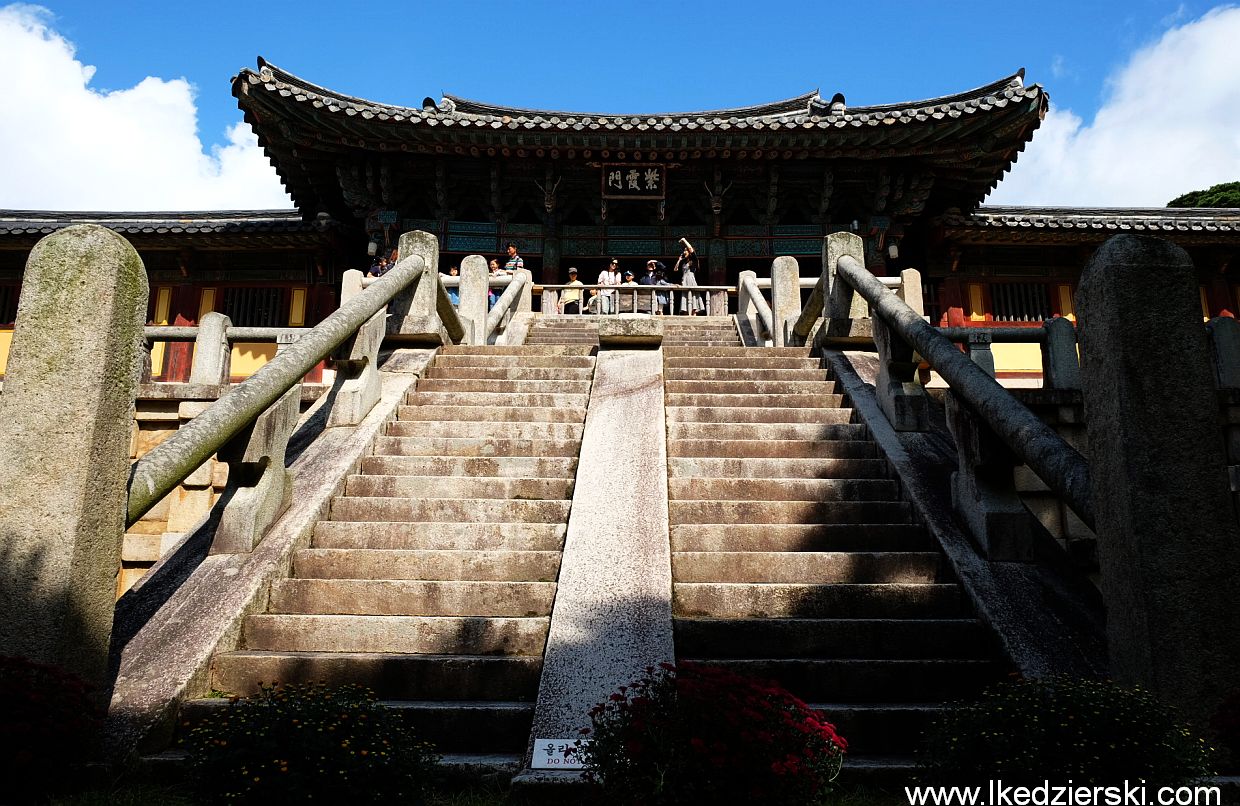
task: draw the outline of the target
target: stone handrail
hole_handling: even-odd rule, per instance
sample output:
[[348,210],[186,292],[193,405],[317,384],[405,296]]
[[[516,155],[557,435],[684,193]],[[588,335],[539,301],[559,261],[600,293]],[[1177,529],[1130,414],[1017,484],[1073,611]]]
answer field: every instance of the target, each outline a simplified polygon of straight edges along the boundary
[[[675,314],[676,293],[701,295],[704,315],[711,315],[711,300],[715,293],[727,294],[736,292],[736,287],[732,286],[695,285],[689,286],[670,284],[653,286],[649,285],[607,285],[595,283],[561,284],[549,284],[545,283],[536,287],[542,292],[542,311],[544,315],[551,314],[558,310],[559,293],[567,289],[576,289],[581,291],[583,304],[580,313],[586,315],[589,299],[585,293],[594,290],[605,292],[612,292],[623,295],[625,299],[632,298],[632,309],[623,313],[646,313],[638,310],[638,294],[643,295],[643,303],[649,301],[651,306],[649,313],[654,313],[655,294],[668,294]],[[608,313],[614,314],[622,312],[617,310],[613,310]]]
[[401,260],[396,267],[347,302],[243,382],[166,440],[155,447],[132,467],[125,521],[131,525],[179,483],[290,392],[308,372],[376,317],[393,298],[409,289],[415,292],[427,264],[423,257],[415,255]]
[[775,328],[771,306],[764,297],[758,284],[755,273],[751,271],[743,271],[738,277],[738,316],[742,316],[752,321],[755,316],[770,337],[775,338]]
[[513,275],[507,286],[486,316],[482,332],[479,336],[478,344],[487,344],[493,334],[509,314],[528,311],[532,308],[530,296],[527,290],[532,287],[532,274],[527,270],[520,270]]
[[969,407],[1019,459],[1029,466],[1092,529],[1094,523],[1089,468],[1084,457],[1027,408],[1022,405],[988,373],[966,355],[903,300],[893,294],[851,254],[842,252],[829,272],[835,276],[831,296],[846,310],[853,310],[853,292],[868,303],[875,319],[875,338],[881,357],[877,392],[884,411],[897,429],[910,430],[910,410],[917,406],[908,384],[890,364],[908,364],[914,349],[947,381],[955,395]]

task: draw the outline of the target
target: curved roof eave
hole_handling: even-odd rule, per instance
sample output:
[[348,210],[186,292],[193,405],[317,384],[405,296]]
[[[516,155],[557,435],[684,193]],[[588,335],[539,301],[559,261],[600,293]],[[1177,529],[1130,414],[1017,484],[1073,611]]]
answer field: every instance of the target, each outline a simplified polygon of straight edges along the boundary
[[258,71],[243,68],[233,80],[233,94],[240,97],[239,85],[243,82],[265,85],[291,95],[296,102],[316,102],[374,115],[385,115],[397,121],[446,118],[502,119],[506,117],[542,123],[554,123],[569,119],[623,122],[627,119],[714,119],[719,120],[765,118],[799,114],[825,118],[828,123],[842,117],[847,120],[878,118],[911,120],[919,114],[945,113],[994,103],[1002,106],[1019,94],[1024,100],[1040,96],[1044,105],[1046,96],[1040,85],[1024,86],[1024,68],[1004,78],[963,92],[922,100],[880,105],[848,107],[840,95],[825,101],[816,90],[788,99],[738,108],[674,113],[598,113],[538,110],[498,105],[446,95],[440,103],[425,98],[421,108],[382,103],[343,94],[313,83],[271,64],[260,57]]

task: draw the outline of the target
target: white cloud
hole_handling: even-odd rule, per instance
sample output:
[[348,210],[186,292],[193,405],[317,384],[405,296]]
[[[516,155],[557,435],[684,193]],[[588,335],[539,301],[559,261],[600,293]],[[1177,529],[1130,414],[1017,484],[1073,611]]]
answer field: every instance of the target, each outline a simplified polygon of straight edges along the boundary
[[0,110],[0,149],[5,165],[0,184],[0,207],[21,209],[98,210],[161,210],[290,208],[291,202],[247,125],[239,123],[228,130],[228,144],[206,153],[198,134],[194,89],[184,78],[166,80],[149,76],[131,88],[106,92],[89,87],[96,69],[77,60],[74,46],[51,27],[51,13],[38,6],[12,5],[0,8],[0,96],[6,100]]
[[987,202],[993,204],[1132,206],[1160,206],[1182,193],[1240,179],[1240,44],[1240,7],[1216,9],[1197,20],[1168,31],[1156,42],[1136,52],[1127,64],[1108,79],[1108,97],[1089,124],[1070,110],[1053,107],[1018,162]]

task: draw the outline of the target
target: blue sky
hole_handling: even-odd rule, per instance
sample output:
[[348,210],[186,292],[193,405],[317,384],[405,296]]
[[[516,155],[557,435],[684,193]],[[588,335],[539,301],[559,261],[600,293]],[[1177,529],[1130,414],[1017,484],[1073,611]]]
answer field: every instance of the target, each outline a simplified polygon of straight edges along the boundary
[[[1010,4],[991,2],[837,2],[425,3],[350,5],[317,2],[216,5],[140,2],[102,5],[75,1],[0,8],[0,55],[9,50],[19,86],[0,69],[0,94],[14,93],[34,105],[66,95],[62,108],[80,102],[89,112],[59,120],[63,126],[90,116],[104,132],[111,114],[122,128],[149,112],[151,121],[116,141],[137,141],[168,128],[167,141],[199,140],[196,172],[207,176],[262,169],[247,148],[227,81],[239,68],[253,66],[258,55],[313,82],[368,99],[412,105],[445,92],[504,104],[587,111],[676,111],[758,103],[818,88],[826,95],[842,90],[851,106],[919,99],[970,89],[1026,67],[1028,80],[1047,87],[1055,110],[1034,145],[1044,138],[1063,160],[1078,148],[1096,154],[1115,150],[1115,142],[1096,131],[1097,115],[1109,116],[1117,96],[1139,99],[1142,76],[1168,74],[1167,63],[1178,63],[1185,89],[1164,88],[1220,133],[1194,170],[1173,172],[1158,186],[1126,203],[1159,203],[1174,180],[1199,182],[1216,173],[1217,181],[1240,180],[1240,141],[1227,141],[1236,114],[1218,109],[1232,100],[1220,86],[1240,73],[1233,46],[1220,44],[1240,12],[1210,3],[1145,0],[1121,2]],[[1086,189],[1044,187],[1027,193],[1073,198],[1014,199],[1027,202],[1104,203],[1095,177]],[[20,181],[0,190],[0,206],[40,206],[61,201]],[[0,119],[0,142],[30,140],[30,117]],[[244,206],[254,202],[240,188],[234,205],[225,190],[215,191],[207,206]],[[116,191],[115,179],[106,179],[82,201],[92,206]],[[149,163],[172,147],[148,143],[137,151]],[[31,50],[6,48],[6,36],[31,39]],[[1163,48],[1162,61],[1137,69],[1142,56]],[[1055,163],[1040,170],[1080,174],[1084,171]],[[1114,194],[1141,195],[1129,182]],[[1150,117],[1135,108],[1117,118]],[[65,61],[83,68],[75,80]],[[1220,87],[1198,93],[1202,82]]]

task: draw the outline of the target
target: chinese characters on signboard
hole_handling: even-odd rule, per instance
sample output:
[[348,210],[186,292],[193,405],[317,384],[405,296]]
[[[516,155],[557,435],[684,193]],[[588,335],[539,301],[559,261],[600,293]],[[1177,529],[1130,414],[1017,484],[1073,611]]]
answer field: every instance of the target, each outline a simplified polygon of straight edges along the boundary
[[666,166],[659,164],[635,164],[631,163],[617,164],[603,163],[602,168],[602,198],[607,199],[650,199],[661,200],[665,198],[666,176]]

